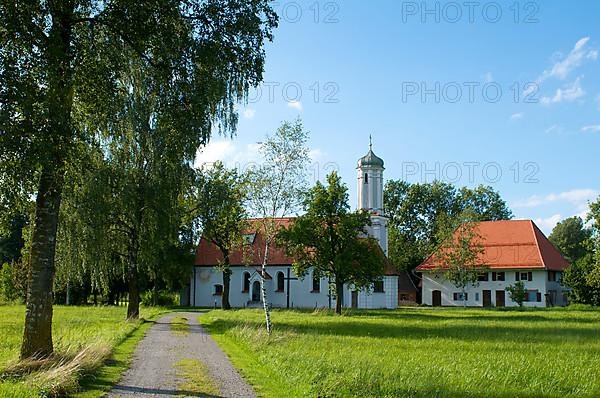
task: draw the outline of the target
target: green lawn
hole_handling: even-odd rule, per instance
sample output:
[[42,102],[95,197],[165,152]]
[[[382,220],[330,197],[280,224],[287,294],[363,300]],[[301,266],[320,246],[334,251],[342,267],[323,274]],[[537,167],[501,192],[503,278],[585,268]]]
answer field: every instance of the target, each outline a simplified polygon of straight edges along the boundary
[[[97,370],[93,376],[83,380],[87,390],[86,396],[98,396],[119,378],[120,374],[126,367],[137,342],[150,324],[141,321],[131,322],[125,321],[126,307],[75,307],[55,306],[54,311],[53,334],[56,353],[62,354],[76,352],[86,347],[97,347],[113,352],[110,366],[105,366]],[[25,311],[24,306],[0,306],[0,374],[8,366],[17,361],[22,337]],[[37,397],[44,386],[35,381],[40,379],[34,375],[22,378],[0,378],[0,397]],[[141,316],[147,319],[151,319],[166,310],[158,308],[142,308]]]
[[429,397],[531,397],[600,396],[600,311],[583,308],[573,309],[515,311],[446,309],[418,309],[390,311],[363,311],[340,317],[324,312],[273,311],[275,330],[269,342],[263,329],[264,317],[260,310],[213,311],[199,318],[262,397],[292,396]]

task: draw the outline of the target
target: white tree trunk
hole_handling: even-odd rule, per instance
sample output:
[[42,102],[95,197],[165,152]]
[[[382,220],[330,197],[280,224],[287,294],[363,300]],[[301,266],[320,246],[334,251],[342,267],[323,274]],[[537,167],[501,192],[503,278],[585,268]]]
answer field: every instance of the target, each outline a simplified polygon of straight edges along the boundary
[[261,273],[261,293],[263,305],[266,321],[266,327],[268,335],[270,336],[272,331],[272,327],[270,313],[270,309],[269,305],[267,301],[267,295],[265,283],[266,270],[266,266],[268,261],[269,249],[269,242],[268,238],[265,247],[265,252],[262,264]]

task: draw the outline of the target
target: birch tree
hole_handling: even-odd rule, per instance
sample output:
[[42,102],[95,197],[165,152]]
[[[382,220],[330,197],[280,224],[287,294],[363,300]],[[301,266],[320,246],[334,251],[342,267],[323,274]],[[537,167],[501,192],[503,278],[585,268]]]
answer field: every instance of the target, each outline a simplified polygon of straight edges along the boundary
[[309,151],[307,146],[308,136],[299,118],[292,122],[283,122],[274,135],[267,137],[260,147],[260,151],[264,162],[251,170],[249,174],[250,184],[250,208],[252,215],[260,219],[260,228],[265,240],[265,245],[262,257],[261,274],[261,297],[265,314],[267,333],[271,334],[272,327],[269,304],[265,286],[266,268],[269,263],[270,249],[279,231],[279,225],[276,218],[287,217],[296,214],[302,204],[303,196],[307,188],[307,173],[309,162]]

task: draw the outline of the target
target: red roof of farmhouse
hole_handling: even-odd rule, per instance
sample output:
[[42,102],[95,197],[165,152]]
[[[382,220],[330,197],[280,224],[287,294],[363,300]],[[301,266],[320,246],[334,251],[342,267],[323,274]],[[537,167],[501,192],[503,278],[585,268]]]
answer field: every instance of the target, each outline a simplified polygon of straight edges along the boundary
[[[250,226],[249,230],[244,232],[247,237],[251,247],[249,250],[235,250],[230,255],[230,266],[257,266],[261,265],[264,257],[265,243],[264,235],[261,230],[262,226],[260,219],[251,219],[249,222]],[[218,265],[224,260],[221,252],[217,246],[202,237],[196,251],[195,265],[201,267],[213,267]],[[292,257],[287,256],[283,248],[279,247],[274,242],[269,247],[269,266],[286,265],[291,265],[293,261]],[[398,275],[398,272],[386,256],[384,268],[385,270],[385,275]],[[294,218],[279,218],[274,220],[279,227],[287,227],[293,222]]]
[[[493,221],[481,222],[476,225],[475,230],[482,239],[483,251],[480,257],[480,264],[491,269],[543,269],[559,271],[566,269],[570,265],[550,242],[532,220],[506,220],[504,221]],[[417,267],[416,271],[430,271],[444,268],[434,253]]]

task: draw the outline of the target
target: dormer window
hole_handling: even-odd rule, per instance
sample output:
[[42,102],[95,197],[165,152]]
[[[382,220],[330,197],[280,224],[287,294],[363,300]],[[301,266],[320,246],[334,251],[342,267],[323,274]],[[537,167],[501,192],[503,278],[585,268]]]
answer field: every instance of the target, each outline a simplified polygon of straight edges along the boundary
[[367,184],[368,184],[368,173],[365,173],[364,176],[364,183]]

